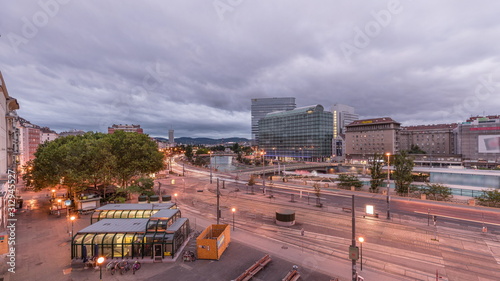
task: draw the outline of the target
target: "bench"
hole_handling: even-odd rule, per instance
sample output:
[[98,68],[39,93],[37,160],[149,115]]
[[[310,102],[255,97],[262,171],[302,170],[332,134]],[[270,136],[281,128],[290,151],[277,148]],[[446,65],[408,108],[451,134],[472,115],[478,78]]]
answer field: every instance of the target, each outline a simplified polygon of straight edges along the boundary
[[352,209],[347,207],[342,207],[342,211],[344,212],[351,213],[352,211]]

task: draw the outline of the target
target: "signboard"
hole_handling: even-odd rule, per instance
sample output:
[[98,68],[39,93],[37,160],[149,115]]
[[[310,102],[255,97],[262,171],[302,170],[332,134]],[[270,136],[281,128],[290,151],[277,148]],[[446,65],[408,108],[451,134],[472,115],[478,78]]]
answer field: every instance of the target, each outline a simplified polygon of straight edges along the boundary
[[374,122],[370,120],[368,121],[361,121],[362,124],[369,124]]
[[500,153],[500,135],[482,135],[478,136],[478,152],[481,153]]
[[359,258],[359,248],[356,246],[350,246],[349,249],[349,259],[354,260],[358,260]]

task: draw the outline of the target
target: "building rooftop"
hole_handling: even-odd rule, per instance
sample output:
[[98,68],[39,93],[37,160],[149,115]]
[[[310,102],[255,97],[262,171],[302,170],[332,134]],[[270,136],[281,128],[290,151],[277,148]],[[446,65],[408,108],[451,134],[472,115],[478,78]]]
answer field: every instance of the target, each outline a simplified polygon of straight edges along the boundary
[[176,213],[180,212],[179,209],[162,209],[151,216],[151,218],[167,219],[173,217]]
[[149,219],[145,218],[131,218],[129,219],[104,219],[97,222],[77,232],[80,233],[134,233],[139,232],[144,233],[146,229]]
[[322,105],[313,105],[309,106],[301,107],[291,110],[281,111],[272,112],[267,114],[266,117],[281,117],[299,114],[301,113],[305,113],[318,111],[320,112],[324,111],[324,109]]
[[101,208],[96,209],[97,211],[102,210],[154,210],[171,209],[174,205],[175,207],[175,203],[148,203],[144,204],[135,203],[131,204],[109,204],[99,207]]
[[400,127],[404,130],[412,131],[423,130],[429,130],[448,129],[453,129],[457,127],[458,125],[457,123],[453,123],[451,124],[440,124],[422,125],[410,126],[406,126]]
[[354,126],[360,126],[376,124],[384,124],[391,123],[400,124],[400,123],[393,120],[392,118],[388,117],[379,117],[381,118],[365,119],[361,120],[357,120],[346,126],[349,126],[347,127]]

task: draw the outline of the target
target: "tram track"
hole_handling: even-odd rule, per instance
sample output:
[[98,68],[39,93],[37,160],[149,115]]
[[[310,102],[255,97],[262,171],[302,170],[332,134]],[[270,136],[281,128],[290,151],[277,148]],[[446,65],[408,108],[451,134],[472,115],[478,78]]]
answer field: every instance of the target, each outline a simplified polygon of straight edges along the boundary
[[[252,195],[248,194],[241,188],[242,184],[234,184],[228,181],[220,201],[223,215],[222,221],[230,222],[230,208],[237,206],[238,227],[256,235],[267,237],[285,245],[300,247],[306,250],[346,260],[347,249],[350,244],[351,224],[351,215],[342,212],[340,207],[332,206],[315,210],[313,205],[305,205],[304,200],[294,203],[291,207],[289,201],[282,198],[270,199],[259,193]],[[420,272],[428,276],[434,275],[436,267],[457,272],[463,271],[463,267],[459,263],[464,259],[460,256],[467,256],[472,262],[466,266],[472,269],[472,273],[463,273],[487,278],[489,273],[498,271],[498,264],[489,262],[492,257],[486,252],[479,253],[469,248],[459,248],[433,240],[436,232],[433,226],[425,226],[422,219],[417,226],[405,225],[391,221],[368,219],[363,219],[357,215],[357,232],[367,236],[370,242],[365,244],[365,258],[373,263],[389,264]],[[498,236],[485,234],[480,237],[463,229],[454,229],[447,225],[437,227],[437,236],[446,239],[454,239],[464,244],[486,241],[498,242]],[[215,189],[211,188],[202,193],[186,195],[196,197],[196,207],[203,212],[215,214],[216,196]],[[297,209],[296,218],[298,225],[294,228],[285,228],[274,225],[274,213],[275,209]],[[307,228],[305,237],[300,235],[300,227]],[[239,186],[240,192],[233,191],[235,185]],[[458,249],[463,253],[457,254]]]

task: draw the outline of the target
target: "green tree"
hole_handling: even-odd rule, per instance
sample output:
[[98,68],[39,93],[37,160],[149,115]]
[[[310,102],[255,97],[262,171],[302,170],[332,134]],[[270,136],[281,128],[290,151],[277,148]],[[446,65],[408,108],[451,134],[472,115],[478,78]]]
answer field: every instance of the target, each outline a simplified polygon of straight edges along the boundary
[[184,154],[186,157],[188,161],[192,162],[193,160],[193,155],[194,157],[193,151],[193,147],[191,145],[187,145],[189,146],[186,146]]
[[111,144],[111,151],[115,158],[114,180],[121,186],[126,188],[134,177],[155,173],[165,168],[164,159],[164,155],[158,151],[157,144],[146,135],[133,132],[115,131],[113,134],[109,134],[108,137]]
[[116,183],[125,188],[132,178],[146,174],[158,172],[164,168],[163,155],[157,148],[156,143],[146,135],[118,131],[113,134],[87,133],[81,136],[73,136],[63,137],[40,145],[35,155],[35,159],[31,162],[24,177],[26,184],[35,190],[39,190],[61,184],[68,188],[69,195],[73,196],[85,190],[90,186],[96,186],[100,184],[106,185],[110,183]]
[[251,187],[251,192],[253,195],[254,191],[254,186],[256,183],[254,175],[251,175],[247,184],[247,185]]
[[420,188],[420,192],[426,195],[427,198],[433,200],[442,201],[446,201],[450,200],[453,196],[452,195],[451,188],[449,188],[441,184],[439,184],[427,183],[425,187]]
[[350,189],[352,185],[353,186],[357,189],[360,189],[363,185],[361,181],[355,176],[354,175],[340,174],[338,180],[339,181],[338,186],[346,189]]
[[500,207],[500,192],[497,188],[493,190],[483,190],[483,195],[479,196],[481,197],[476,197],[480,204],[492,207]]
[[153,189],[154,185],[154,181],[153,178],[147,177],[142,177],[138,179],[131,182],[133,183],[127,188],[130,193],[134,193],[140,195],[145,195],[150,196],[155,194]]
[[379,189],[379,188],[383,182],[384,182],[386,173],[382,173],[382,169],[384,161],[384,158],[382,154],[377,154],[376,152],[373,156],[373,160],[370,164],[370,168],[369,169],[371,174],[370,187],[370,192],[377,193],[378,193]]
[[319,183],[315,183],[313,186],[314,190],[314,193],[316,197],[316,205],[317,207],[321,207],[324,205],[321,202],[321,188]]
[[35,154],[35,159],[30,162],[31,167],[24,176],[27,186],[31,187],[36,191],[55,186],[60,184],[68,188],[68,194],[72,195],[81,191],[85,184],[87,173],[81,168],[82,164],[81,158],[82,150],[79,145],[79,137],[73,136],[67,136],[69,137],[59,138],[51,142],[47,142],[39,146]]
[[413,158],[409,156],[406,151],[402,151],[395,155],[394,164],[394,170],[392,175],[395,183],[395,190],[398,195],[402,195],[407,194],[409,188],[413,181],[412,173],[414,165]]
[[408,149],[408,154],[426,154],[426,152],[421,149],[418,145],[411,145],[411,147],[409,151]]

